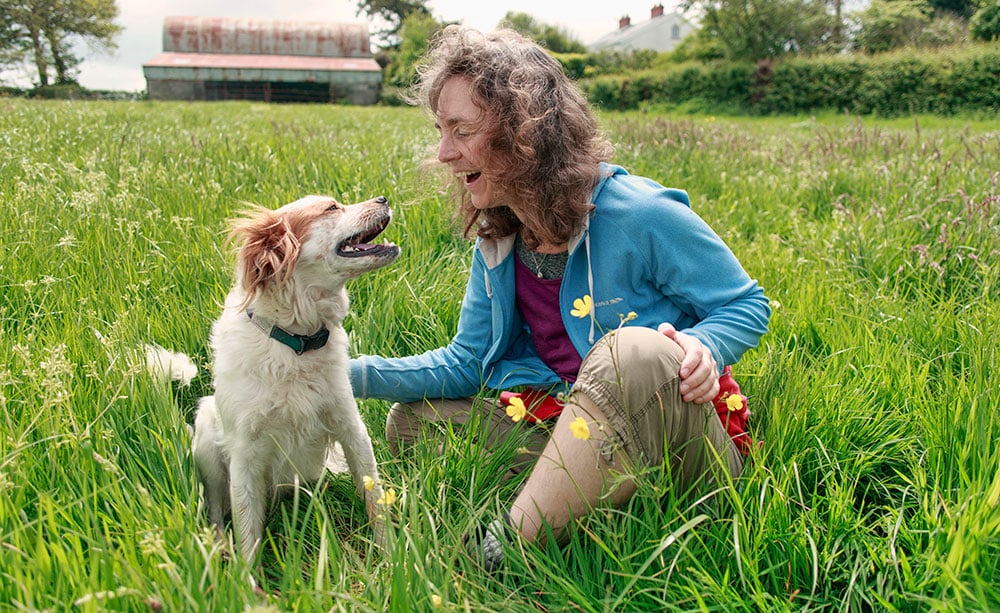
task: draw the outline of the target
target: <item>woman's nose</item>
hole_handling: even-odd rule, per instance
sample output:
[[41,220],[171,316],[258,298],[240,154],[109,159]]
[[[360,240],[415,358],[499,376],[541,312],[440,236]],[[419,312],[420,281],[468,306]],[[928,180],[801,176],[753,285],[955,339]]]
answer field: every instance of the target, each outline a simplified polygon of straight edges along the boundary
[[446,135],[442,135],[439,145],[438,152],[438,160],[443,163],[448,163],[457,159],[459,155],[450,137]]

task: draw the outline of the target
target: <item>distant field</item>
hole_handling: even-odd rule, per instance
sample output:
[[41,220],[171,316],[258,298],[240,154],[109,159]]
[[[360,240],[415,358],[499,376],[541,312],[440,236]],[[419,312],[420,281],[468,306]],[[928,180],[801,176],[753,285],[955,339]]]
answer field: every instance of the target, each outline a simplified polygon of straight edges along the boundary
[[[224,545],[209,528],[200,507],[186,429],[196,397],[211,390],[207,335],[230,283],[232,257],[223,244],[225,221],[247,201],[273,207],[309,193],[327,193],[349,203],[384,194],[396,212],[387,236],[404,248],[396,264],[358,280],[352,286],[352,352],[398,355],[422,351],[450,341],[465,284],[471,244],[456,235],[450,204],[419,166],[436,144],[430,122],[416,109],[234,103],[42,102],[0,99],[0,366],[0,607],[30,610],[237,610],[264,603],[281,610],[412,611],[861,610],[1000,610],[1000,341],[1000,133],[995,122],[923,117],[889,121],[837,116],[753,120],[635,113],[602,115],[624,167],[690,193],[694,209],[718,230],[773,301],[772,331],[735,369],[753,410],[752,431],[764,443],[716,516],[704,516],[676,497],[658,470],[637,475],[640,491],[627,508],[595,513],[577,527],[566,546],[528,547],[511,554],[505,575],[486,578],[462,553],[461,536],[508,501],[518,484],[498,480],[518,443],[487,451],[452,433],[442,453],[429,444],[404,463],[390,457],[382,436],[387,403],[363,402],[384,477],[400,496],[394,506],[394,546],[385,553],[372,548],[362,509],[345,477],[332,478],[277,509],[261,556],[267,597],[256,596],[244,579],[245,566],[222,556]],[[148,341],[191,355],[202,369],[189,389],[150,379],[135,353]]]

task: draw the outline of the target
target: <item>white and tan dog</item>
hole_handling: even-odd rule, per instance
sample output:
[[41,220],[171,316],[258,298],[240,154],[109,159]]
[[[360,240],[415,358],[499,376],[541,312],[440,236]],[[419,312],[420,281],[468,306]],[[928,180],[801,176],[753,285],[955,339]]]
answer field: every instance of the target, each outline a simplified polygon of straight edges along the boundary
[[341,324],[350,309],[345,284],[351,278],[392,263],[401,251],[394,243],[371,244],[390,222],[391,212],[384,197],[345,207],[329,197],[309,196],[274,210],[258,208],[233,224],[231,237],[239,246],[234,287],[227,296],[222,315],[212,326],[211,341],[214,363],[214,396],[201,398],[195,420],[193,454],[204,488],[209,520],[221,529],[226,515],[231,514],[241,556],[252,563],[262,538],[268,506],[274,498],[300,481],[316,481],[322,474],[327,453],[339,441],[359,495],[363,497],[378,540],[383,537],[376,502],[381,494],[378,473],[369,435],[359,413],[349,380],[347,335]]

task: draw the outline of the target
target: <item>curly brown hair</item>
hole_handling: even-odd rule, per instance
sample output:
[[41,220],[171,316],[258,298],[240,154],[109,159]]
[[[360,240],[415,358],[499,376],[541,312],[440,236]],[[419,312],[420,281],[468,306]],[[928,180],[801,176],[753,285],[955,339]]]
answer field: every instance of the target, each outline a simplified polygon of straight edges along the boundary
[[464,223],[467,237],[475,226],[478,237],[499,238],[520,231],[523,240],[532,248],[540,243],[563,244],[581,229],[591,208],[590,194],[598,179],[597,163],[610,159],[614,148],[601,131],[595,116],[584,96],[564,73],[559,62],[537,44],[514,31],[502,28],[487,34],[462,26],[450,25],[438,33],[418,70],[419,78],[410,99],[436,114],[441,89],[452,76],[469,79],[473,93],[473,102],[491,116],[489,145],[491,153],[490,168],[484,170],[505,200],[518,203],[519,218],[508,205],[481,210],[473,207],[467,190],[459,189],[459,214]]

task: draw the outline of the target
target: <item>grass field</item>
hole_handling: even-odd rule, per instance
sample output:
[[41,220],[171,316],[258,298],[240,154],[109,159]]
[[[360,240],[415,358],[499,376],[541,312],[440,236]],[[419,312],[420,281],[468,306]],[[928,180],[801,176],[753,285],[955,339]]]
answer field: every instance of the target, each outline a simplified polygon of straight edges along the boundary
[[[394,205],[395,221],[386,234],[404,249],[395,265],[353,282],[352,352],[398,355],[430,349],[450,340],[466,278],[470,244],[456,235],[448,201],[417,168],[436,140],[429,122],[415,109],[219,104],[0,101],[0,457],[0,608],[30,610],[232,611],[260,605],[288,611],[524,611],[793,610],[984,611],[1000,609],[1000,386],[994,378],[1000,362],[1000,135],[997,122],[923,117],[892,121],[846,117],[747,119],[630,114],[601,116],[627,169],[690,191],[694,207],[724,238],[773,301],[772,331],[735,368],[753,409],[752,432],[763,444],[717,515],[703,515],[674,495],[661,473],[639,474],[640,490],[627,508],[594,513],[574,528],[569,544],[512,551],[505,574],[487,578],[462,554],[461,535],[508,501],[517,484],[498,480],[517,443],[487,452],[451,435],[442,454],[429,446],[406,463],[390,458],[381,432],[387,403],[362,402],[385,480],[399,495],[393,507],[394,545],[384,553],[371,546],[363,511],[346,476],[333,477],[276,508],[261,559],[265,596],[256,595],[204,520],[185,431],[196,397],[211,390],[206,336],[230,282],[232,258],[222,243],[226,219],[249,201],[273,207],[308,193],[326,193],[349,203],[382,194]],[[189,388],[156,381],[136,354],[149,341],[192,355],[202,371]]]

